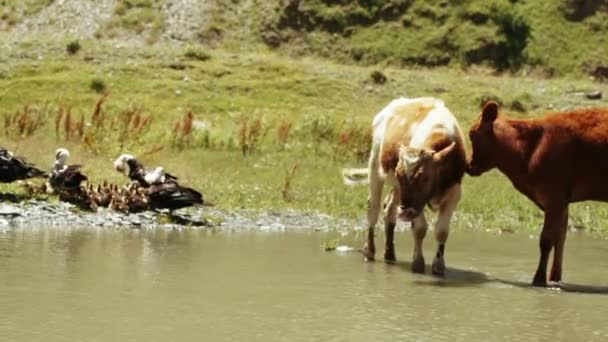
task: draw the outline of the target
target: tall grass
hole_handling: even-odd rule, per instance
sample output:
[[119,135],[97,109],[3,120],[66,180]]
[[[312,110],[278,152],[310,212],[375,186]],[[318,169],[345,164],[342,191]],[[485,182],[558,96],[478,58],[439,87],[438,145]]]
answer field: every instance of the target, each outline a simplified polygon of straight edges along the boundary
[[258,117],[252,119],[245,115],[243,115],[240,120],[239,137],[239,142],[241,151],[243,156],[247,156],[256,152],[259,148],[259,144],[262,139],[266,135],[270,128],[269,126],[264,126],[262,119]]
[[31,136],[45,124],[48,116],[46,108],[42,108],[42,109],[25,104],[22,110],[18,110],[12,114],[8,113],[4,115],[4,132],[6,137],[19,138],[23,138]]

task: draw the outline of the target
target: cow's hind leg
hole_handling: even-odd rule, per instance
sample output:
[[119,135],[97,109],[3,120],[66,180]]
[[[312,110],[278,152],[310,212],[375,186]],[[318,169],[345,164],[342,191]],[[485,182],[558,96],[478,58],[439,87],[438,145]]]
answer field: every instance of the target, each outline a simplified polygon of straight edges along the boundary
[[553,264],[551,269],[550,278],[549,276],[550,281],[557,282],[561,281],[562,269],[562,262],[567,230],[568,213],[566,208],[565,218],[561,220],[561,225],[558,229],[557,238],[555,242],[554,247]]
[[411,227],[414,239],[414,247],[412,263],[412,272],[417,273],[425,273],[425,262],[422,248],[423,240],[426,234],[428,226],[426,220],[424,216],[424,212],[423,212],[412,221],[412,225]]
[[461,188],[460,184],[455,184],[448,190],[442,199],[439,207],[439,211],[437,221],[435,225],[435,235],[438,245],[436,254],[432,264],[432,272],[434,275],[443,276],[445,273],[445,260],[444,262],[445,245],[447,241],[449,233],[449,226],[453,213],[456,208],[461,196]]
[[369,181],[370,181],[369,187],[368,208],[367,219],[368,217],[368,228],[367,241],[363,249],[363,253],[365,261],[373,261],[375,257],[374,230],[376,224],[381,210],[381,199],[384,182],[378,173],[376,167],[370,167]]
[[385,247],[384,258],[386,262],[392,262],[396,261],[396,258],[394,246],[394,232],[396,224],[397,216],[397,206],[400,196],[398,188],[394,188],[389,199],[386,209],[385,230],[386,239],[385,240]]
[[[546,276],[548,259],[551,251],[558,240],[560,231],[567,223],[567,207],[560,207],[554,208],[550,207],[545,210],[545,217],[539,243],[540,253],[539,263],[533,279],[533,285],[543,287],[547,286]],[[559,260],[557,265],[561,265],[561,260]]]

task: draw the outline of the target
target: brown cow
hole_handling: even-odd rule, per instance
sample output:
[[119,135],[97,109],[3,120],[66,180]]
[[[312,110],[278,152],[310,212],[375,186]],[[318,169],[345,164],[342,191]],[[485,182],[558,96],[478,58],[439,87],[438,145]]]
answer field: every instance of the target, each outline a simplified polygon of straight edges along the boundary
[[533,281],[534,286],[547,286],[546,271],[550,252],[554,248],[553,264],[549,279],[558,283],[562,277],[562,260],[567,228],[569,203],[588,200],[608,201],[608,183],[606,179],[608,172],[608,109],[583,109],[553,114],[541,119],[517,120],[507,118],[498,114],[498,105],[494,102],[488,102],[469,132],[473,150],[467,173],[472,176],[477,176],[496,167],[511,180],[514,187],[535,203],[545,214],[544,223],[540,238],[540,260]]
[[412,230],[415,241],[412,271],[424,273],[425,265],[422,250],[422,242],[427,232],[427,224],[424,214],[424,209],[428,204],[432,209],[439,210],[435,231],[438,247],[437,253],[432,265],[432,272],[440,276],[445,272],[444,250],[451,218],[461,196],[461,180],[466,170],[466,160],[462,132],[455,118],[441,100],[430,98],[417,98],[411,99],[399,98],[390,103],[373,119],[373,140],[368,169],[364,171],[359,169],[347,170],[346,174],[368,175],[370,186],[368,202],[368,236],[364,251],[365,260],[373,260],[375,252],[374,237],[374,228],[377,222],[381,208],[381,200],[384,182],[388,181],[392,188],[386,210],[385,226],[386,238],[384,258],[388,261],[395,261],[393,238],[397,217],[412,222]]

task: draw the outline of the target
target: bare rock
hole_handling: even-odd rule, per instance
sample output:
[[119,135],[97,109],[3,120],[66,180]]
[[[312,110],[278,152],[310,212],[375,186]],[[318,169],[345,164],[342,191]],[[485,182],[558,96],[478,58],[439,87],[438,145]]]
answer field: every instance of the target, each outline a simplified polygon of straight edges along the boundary
[[599,90],[594,90],[596,91],[592,91],[585,94],[586,98],[592,100],[598,100],[602,99],[602,92]]

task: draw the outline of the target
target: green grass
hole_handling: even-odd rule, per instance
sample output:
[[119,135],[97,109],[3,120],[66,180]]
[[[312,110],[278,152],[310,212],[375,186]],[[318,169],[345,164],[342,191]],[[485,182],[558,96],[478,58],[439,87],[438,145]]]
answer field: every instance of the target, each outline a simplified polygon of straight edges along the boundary
[[[608,94],[608,87],[582,78],[546,78],[495,76],[472,70],[466,72],[448,68],[410,70],[387,67],[380,69],[389,79],[384,85],[375,85],[370,76],[378,67],[348,66],[314,58],[293,59],[275,54],[237,53],[221,50],[204,51],[212,57],[203,61],[186,57],[189,47],[155,46],[117,49],[97,41],[82,41],[81,54],[66,56],[64,41],[41,44],[25,41],[4,55],[0,69],[0,115],[13,114],[28,104],[33,112],[40,111],[46,120],[31,136],[21,137],[11,134],[3,138],[3,146],[13,149],[41,167],[51,168],[56,147],[65,146],[72,151],[72,163],[85,163],[85,171],[95,183],[107,179],[116,183],[125,179],[112,169],[112,162],[122,151],[139,155],[147,166],[161,165],[179,176],[183,183],[202,190],[209,201],[226,210],[291,208],[323,212],[343,217],[358,218],[364,217],[367,187],[344,187],[340,177],[341,167],[365,166],[365,162],[351,150],[367,148],[366,133],[372,117],[394,97],[438,96],[446,102],[466,130],[477,115],[482,98],[498,97],[507,109],[517,99],[530,111],[512,114],[519,117],[533,117],[548,110],[607,104],[606,100],[588,101],[578,92],[596,89]],[[480,178],[464,178],[465,194],[455,218],[455,227],[488,230],[537,230],[542,220],[541,212],[515,190],[501,174],[493,172]],[[91,113],[100,95],[90,88],[91,81],[102,79],[110,94],[103,108],[107,122],[100,128],[86,128],[96,132],[93,144],[86,144],[74,138],[69,141],[55,135],[55,116],[60,106],[70,107],[74,122],[84,115],[87,123],[91,123]],[[572,222],[589,230],[607,231],[608,207],[600,204],[576,204],[572,210]],[[152,124],[140,137],[123,139],[117,123],[110,129],[109,122],[117,120],[128,108],[152,117]],[[240,145],[244,117],[250,124],[259,118],[260,126],[256,151],[244,157]],[[185,143],[179,146],[173,144],[177,121],[182,133],[187,111],[194,113],[193,128]],[[287,174],[297,164],[297,169],[291,178],[289,199],[285,200],[284,191]],[[280,140],[278,130],[286,121],[293,125],[285,141]],[[345,145],[342,140],[347,132],[352,138]],[[36,58],[42,51],[46,57],[42,60]]]
[[585,74],[599,64],[605,64],[605,57],[608,52],[608,31],[606,6],[602,7],[595,13],[576,21],[567,15],[575,9],[575,1],[557,0],[540,1],[480,0],[461,1],[453,0],[377,0],[355,1],[303,0],[297,6],[279,5],[258,18],[262,37],[274,37],[272,44],[277,45],[277,36],[280,43],[279,50],[298,55],[304,53],[318,55],[344,61],[357,61],[365,64],[386,63],[393,65],[417,65],[430,66],[445,65],[463,67],[483,65],[494,69],[541,73],[552,75]]
[[0,0],[0,23],[5,22],[9,28],[10,27],[20,22],[24,17],[34,15],[52,3],[54,0]]
[[[282,53],[294,56],[313,56],[331,59],[335,61],[367,65],[378,64],[396,66],[447,66],[453,68],[487,68],[491,70],[508,71],[522,75],[535,74],[548,76],[589,75],[598,65],[605,65],[608,52],[608,5],[599,6],[596,12],[573,16],[580,4],[594,1],[554,0],[541,1],[525,0],[362,0],[344,1],[326,0],[276,1],[254,0],[208,0],[190,44],[199,44],[252,53],[271,47]],[[112,17],[102,25],[96,34],[98,38],[130,38],[139,37],[149,44],[164,43],[159,41],[165,30],[165,18],[162,10],[165,0],[121,0],[116,2]],[[12,26],[51,4],[52,0],[0,0],[0,27],[10,31]]]
[[97,34],[97,36],[116,37],[120,35],[124,31],[144,36],[148,43],[154,43],[158,40],[164,29],[164,19],[160,7],[164,1],[160,0],[121,0],[116,3],[114,10],[113,16]]

